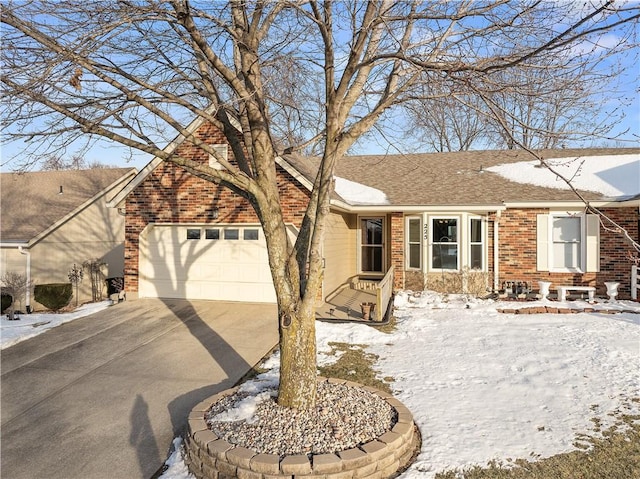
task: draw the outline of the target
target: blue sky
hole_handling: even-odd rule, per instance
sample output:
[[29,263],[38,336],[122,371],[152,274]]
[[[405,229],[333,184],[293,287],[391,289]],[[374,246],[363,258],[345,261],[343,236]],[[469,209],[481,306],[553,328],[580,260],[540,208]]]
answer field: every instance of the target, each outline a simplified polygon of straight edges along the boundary
[[[612,71],[615,62],[620,60],[623,72],[617,80],[617,91],[609,90],[600,92],[597,99],[603,106],[603,113],[594,119],[596,124],[607,116],[608,111],[615,110],[622,113],[622,118],[614,127],[609,136],[618,140],[607,140],[603,138],[594,138],[592,145],[587,144],[579,146],[623,146],[640,147],[640,98],[639,89],[640,67],[637,63],[640,51],[631,51],[617,58],[608,59],[606,63],[601,64],[602,72]],[[416,139],[407,138],[404,133],[408,128],[403,124],[403,116],[398,113],[391,113],[386,124],[381,125],[384,135],[374,133],[367,135],[350,153],[369,154],[394,153],[415,151]],[[132,166],[139,169],[152,159],[149,155],[132,151],[107,140],[103,140],[96,143],[83,155],[88,163],[98,162],[112,166]],[[10,171],[16,168],[24,157],[25,145],[20,143],[4,144],[0,150],[0,170]],[[84,146],[79,144],[70,146],[65,157],[70,158]],[[609,35],[615,42],[615,33]]]

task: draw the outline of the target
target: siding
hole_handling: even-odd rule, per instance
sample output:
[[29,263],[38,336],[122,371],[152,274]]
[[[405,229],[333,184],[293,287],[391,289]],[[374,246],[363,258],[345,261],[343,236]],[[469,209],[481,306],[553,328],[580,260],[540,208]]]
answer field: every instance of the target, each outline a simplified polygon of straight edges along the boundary
[[323,292],[325,297],[333,292],[349,278],[357,274],[356,257],[356,238],[357,230],[356,225],[357,219],[355,215],[350,215],[331,212],[327,220],[324,247],[324,255],[325,263]]
[[[69,283],[68,275],[74,263],[80,267],[85,260],[99,258],[108,263],[105,273],[107,277],[122,276],[124,267],[124,217],[118,214],[117,209],[107,208],[104,195],[30,248],[31,258],[31,277],[33,284]],[[3,248],[2,261],[2,271],[14,271],[26,275],[26,256],[20,254],[17,249]],[[86,271],[85,275],[79,286],[79,303],[92,300],[91,281]],[[34,301],[32,296],[31,306],[35,311],[43,307]],[[75,289],[72,304],[75,304]],[[106,300],[106,286],[103,290]]]

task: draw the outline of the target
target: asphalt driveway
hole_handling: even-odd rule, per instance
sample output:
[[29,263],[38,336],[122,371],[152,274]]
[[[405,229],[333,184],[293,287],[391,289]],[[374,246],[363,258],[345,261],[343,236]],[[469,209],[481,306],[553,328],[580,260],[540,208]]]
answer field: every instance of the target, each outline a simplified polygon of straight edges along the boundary
[[150,478],[163,463],[173,438],[183,432],[189,410],[206,397],[232,386],[278,342],[276,305],[195,301],[142,299],[118,304],[96,314],[66,324],[1,351],[1,477],[22,478]]

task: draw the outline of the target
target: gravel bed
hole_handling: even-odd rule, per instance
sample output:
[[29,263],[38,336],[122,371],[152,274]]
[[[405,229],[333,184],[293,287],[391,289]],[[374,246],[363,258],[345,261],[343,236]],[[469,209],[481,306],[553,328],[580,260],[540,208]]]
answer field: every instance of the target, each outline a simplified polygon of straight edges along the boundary
[[378,396],[357,388],[349,387],[342,384],[318,383],[316,408],[312,410],[296,410],[278,406],[275,399],[276,391],[262,393],[266,398],[256,406],[254,414],[247,420],[226,421],[216,420],[216,416],[236,407],[240,401],[249,397],[248,393],[238,392],[222,399],[212,406],[206,417],[210,429],[219,437],[231,444],[245,447],[258,453],[285,455],[333,453],[352,448],[372,440],[390,430],[397,421],[397,414],[394,408]]

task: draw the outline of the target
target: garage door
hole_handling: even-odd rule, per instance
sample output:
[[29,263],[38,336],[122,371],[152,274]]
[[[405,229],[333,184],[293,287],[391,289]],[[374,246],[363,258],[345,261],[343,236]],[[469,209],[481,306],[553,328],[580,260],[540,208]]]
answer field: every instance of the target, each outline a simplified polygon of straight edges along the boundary
[[267,249],[262,230],[258,226],[230,225],[217,227],[203,226],[149,226],[140,237],[139,293],[140,297],[150,297],[262,302],[277,302],[268,263]]

